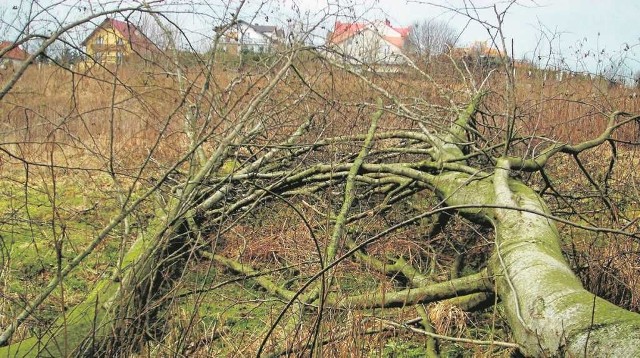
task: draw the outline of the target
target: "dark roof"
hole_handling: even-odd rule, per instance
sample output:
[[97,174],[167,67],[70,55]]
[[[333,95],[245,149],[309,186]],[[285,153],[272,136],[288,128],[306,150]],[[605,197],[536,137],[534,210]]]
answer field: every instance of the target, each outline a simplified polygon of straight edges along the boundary
[[279,29],[275,26],[263,25],[259,25],[255,24],[257,25],[250,25],[255,31],[261,33],[271,32],[275,32]]
[[129,22],[122,21],[110,18],[106,18],[101,24],[94,29],[90,35],[86,37],[82,43],[83,47],[91,37],[100,29],[106,29],[111,27],[125,39],[129,42],[134,50],[158,50],[157,46],[134,25]]
[[[251,24],[243,20],[239,20],[238,19],[237,24],[244,24],[251,28],[255,31],[263,35],[268,36],[267,33],[271,33],[275,34],[276,37],[284,37],[284,30],[276,26],[268,25]],[[277,40],[274,38],[272,38],[272,40]]]
[[20,47],[9,41],[2,41],[0,44],[0,52],[4,51],[7,48],[12,48],[2,56],[2,58],[15,60],[24,61],[29,57],[29,53],[28,53]]

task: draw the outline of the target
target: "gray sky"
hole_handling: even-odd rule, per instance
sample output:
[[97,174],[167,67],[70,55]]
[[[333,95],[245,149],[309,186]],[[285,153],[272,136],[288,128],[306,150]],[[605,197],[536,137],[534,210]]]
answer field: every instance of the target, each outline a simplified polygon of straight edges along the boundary
[[[519,0],[517,4],[510,7],[504,19],[503,31],[510,48],[512,38],[515,57],[533,60],[540,65],[557,66],[578,71],[603,72],[612,66],[619,70],[619,74],[629,76],[632,71],[640,70],[640,31],[636,25],[640,16],[640,0]],[[493,5],[501,12],[510,1],[498,0],[436,0],[432,1],[404,0],[247,0],[241,17],[256,23],[285,25],[287,19],[293,18],[313,24],[322,19],[322,27],[316,28],[317,42],[322,40],[337,18],[346,21],[372,20],[388,18],[394,25],[407,26],[416,21],[434,18],[445,22],[460,32],[460,45],[490,39],[486,29],[467,17],[450,9],[463,9],[465,4],[474,5],[478,10],[472,14],[493,25],[497,23]],[[186,30],[192,41],[196,42],[207,35],[226,16],[225,8],[235,9],[240,0],[164,0],[165,8],[174,12],[168,16],[175,20]],[[4,10],[3,23],[7,23],[20,11],[24,12],[32,4],[37,4],[36,8],[46,8],[49,15],[61,20],[70,21],[104,8],[115,8],[138,4],[140,0],[0,0],[0,11]],[[41,14],[40,18],[45,19],[47,14]],[[12,33],[4,29],[5,34]]]

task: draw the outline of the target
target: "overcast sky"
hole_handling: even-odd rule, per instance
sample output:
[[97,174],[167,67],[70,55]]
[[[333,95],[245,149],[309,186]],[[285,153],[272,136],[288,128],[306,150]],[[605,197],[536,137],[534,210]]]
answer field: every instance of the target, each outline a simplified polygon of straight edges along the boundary
[[[510,48],[512,39],[515,58],[533,59],[540,65],[555,65],[579,71],[603,72],[610,66],[619,67],[619,73],[628,77],[632,71],[640,70],[640,31],[637,25],[640,17],[640,0],[521,0],[509,8],[503,22],[503,31]],[[407,0],[247,0],[241,16],[254,23],[282,25],[287,24],[287,19],[302,19],[313,24],[323,18],[322,24],[316,29],[317,41],[321,41],[336,20],[353,21],[388,19],[396,26],[408,26],[417,21],[435,19],[445,22],[460,33],[459,46],[490,39],[486,29],[459,12],[451,9],[463,10],[465,4],[474,5],[478,12],[470,13],[493,25],[497,23],[493,4],[500,13],[511,1],[474,0],[437,0],[431,1]],[[230,14],[224,10],[236,8],[240,0],[163,0],[164,8],[172,11],[171,17],[183,27],[195,42],[206,36]],[[34,4],[39,5],[31,8],[48,8],[48,13],[58,19],[74,20],[105,8],[109,9],[140,4],[138,0],[0,0],[0,11],[4,11],[3,19],[5,23]],[[10,34],[5,25],[4,34]]]

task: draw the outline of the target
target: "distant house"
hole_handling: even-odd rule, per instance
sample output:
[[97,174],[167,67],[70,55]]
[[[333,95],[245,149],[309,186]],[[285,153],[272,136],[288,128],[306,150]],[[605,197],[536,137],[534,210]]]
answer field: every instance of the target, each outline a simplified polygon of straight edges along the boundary
[[9,68],[9,66],[16,68],[22,66],[28,58],[29,54],[23,49],[12,42],[8,41],[2,41],[0,44],[0,53],[7,52],[3,54],[0,58],[0,68],[3,69]]
[[341,58],[348,64],[371,66],[377,69],[394,72],[398,70],[398,66],[405,64],[406,60],[402,52],[411,27],[393,27],[389,20],[366,23],[344,23],[339,21],[335,22],[334,30],[327,35],[327,47],[334,58]]
[[238,20],[233,24],[229,26],[218,27],[214,30],[221,35],[219,49],[232,54],[240,54],[244,52],[263,53],[268,53],[273,51],[276,46],[283,43],[284,39],[284,31],[276,26],[272,26],[252,24],[242,20]]
[[487,44],[487,42],[481,41],[477,41],[466,47],[453,48],[451,52],[452,57],[464,60],[467,64],[487,69],[494,68],[502,63],[503,56],[501,54],[497,49]]
[[122,21],[110,18],[107,18],[86,37],[82,44],[86,49],[85,51],[89,61],[102,64],[120,64],[129,59],[136,57],[150,60],[150,56],[159,52],[159,48],[145,35],[135,26],[129,22]]

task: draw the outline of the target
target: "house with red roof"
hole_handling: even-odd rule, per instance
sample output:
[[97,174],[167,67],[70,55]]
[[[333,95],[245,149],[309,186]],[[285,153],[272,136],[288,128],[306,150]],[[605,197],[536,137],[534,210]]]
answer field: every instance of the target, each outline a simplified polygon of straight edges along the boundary
[[398,67],[406,63],[406,59],[402,52],[411,27],[393,27],[389,20],[355,23],[336,22],[333,31],[328,34],[327,41],[327,47],[333,57],[338,57],[350,64],[357,65],[371,66],[377,69],[394,72],[398,70]]
[[0,41],[0,69],[6,69],[11,64],[14,68],[22,66],[29,56],[29,54],[23,49],[21,47],[10,41]]
[[82,44],[86,48],[85,52],[89,60],[96,63],[107,64],[114,64],[118,65],[131,58],[136,57],[142,58],[148,60],[155,54],[161,52],[159,48],[144,34],[134,25],[129,22],[106,18],[103,22],[94,29],[89,36],[86,37]]

